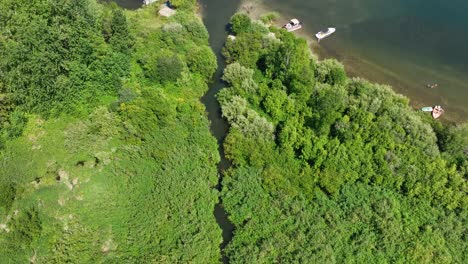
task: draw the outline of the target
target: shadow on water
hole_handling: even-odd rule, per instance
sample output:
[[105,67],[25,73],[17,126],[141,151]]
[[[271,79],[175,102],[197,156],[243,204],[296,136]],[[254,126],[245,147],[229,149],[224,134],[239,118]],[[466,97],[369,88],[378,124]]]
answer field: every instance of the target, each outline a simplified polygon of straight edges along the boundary
[[[238,9],[240,2],[239,0],[200,0],[199,3],[203,12],[203,21],[209,33],[210,37],[209,42],[217,58],[218,67],[214,76],[208,92],[203,96],[201,101],[205,105],[208,116],[211,123],[211,132],[217,141],[221,160],[218,166],[220,177],[217,189],[221,191],[222,185],[222,180],[221,175],[230,165],[229,161],[225,158],[223,144],[224,139],[228,131],[228,125],[226,120],[222,118],[220,106],[216,99],[216,94],[226,85],[221,81],[222,72],[226,65],[221,53],[222,48],[227,37],[226,28],[230,18]],[[222,199],[215,207],[214,214],[218,223],[222,230],[223,241],[220,246],[222,252],[233,236],[234,226],[229,220],[226,212],[222,205]],[[227,257],[223,254],[223,263],[228,263]]]

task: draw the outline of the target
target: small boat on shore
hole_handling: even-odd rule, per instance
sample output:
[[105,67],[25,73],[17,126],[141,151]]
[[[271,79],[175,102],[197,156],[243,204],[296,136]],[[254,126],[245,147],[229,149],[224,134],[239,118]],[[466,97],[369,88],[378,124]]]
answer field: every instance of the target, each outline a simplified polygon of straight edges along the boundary
[[329,36],[335,32],[336,30],[336,28],[334,28],[330,27],[330,28],[325,29],[319,32],[315,35],[319,42],[323,39]]
[[442,106],[439,105],[435,106],[432,112],[432,117],[435,119],[439,118],[444,112],[444,110],[440,107]]
[[303,23],[298,20],[299,19],[293,18],[295,19],[291,19],[290,22],[282,26],[284,27],[281,27],[285,29],[289,32],[291,32],[302,28]]
[[423,107],[421,110],[421,111],[426,112],[431,112],[433,118],[436,119],[440,117],[444,112],[444,111],[440,105],[436,105],[438,106],[430,107]]

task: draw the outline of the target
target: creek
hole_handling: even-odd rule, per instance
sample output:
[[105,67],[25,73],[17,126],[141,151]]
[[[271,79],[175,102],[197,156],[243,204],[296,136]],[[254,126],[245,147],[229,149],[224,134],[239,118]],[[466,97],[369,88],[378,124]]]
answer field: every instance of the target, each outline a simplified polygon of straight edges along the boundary
[[[221,51],[227,36],[226,29],[230,18],[239,8],[240,0],[200,0],[199,2],[203,16],[203,21],[210,35],[209,42],[211,47],[217,58],[218,67],[209,88],[208,92],[203,96],[202,101],[206,108],[211,125],[211,131],[218,143],[218,147],[221,159],[218,165],[218,169],[220,177],[217,188],[220,192],[222,188],[222,176],[224,171],[230,166],[229,161],[225,158],[223,145],[224,139],[228,131],[228,125],[226,120],[222,118],[220,106],[215,96],[225,85],[220,78],[226,65],[221,53]],[[222,204],[222,198],[215,207],[214,213],[217,221],[222,230],[223,241],[220,246],[222,251],[231,240],[233,235],[234,226],[228,219]],[[223,263],[228,263],[228,259],[223,255]]]
[[[230,17],[238,10],[241,0],[199,0],[199,4],[203,17],[203,21],[210,35],[209,43],[214,53],[216,54],[218,67],[214,75],[208,91],[201,99],[202,103],[205,105],[210,124],[211,133],[217,140],[220,157],[220,162],[218,166],[219,181],[216,187],[220,192],[222,188],[222,176],[224,172],[230,165],[229,161],[225,158],[223,146],[223,142],[228,130],[228,125],[226,120],[222,118],[220,106],[215,96],[225,86],[221,79],[222,73],[226,65],[221,53],[227,34],[226,30]],[[214,215],[218,224],[222,231],[222,242],[220,245],[221,252],[231,240],[233,235],[234,226],[229,220],[222,204],[222,199],[220,198],[219,202],[214,209]],[[142,6],[142,0],[114,0],[120,6],[129,9],[136,9]],[[222,263],[228,263],[228,259],[223,255]]]

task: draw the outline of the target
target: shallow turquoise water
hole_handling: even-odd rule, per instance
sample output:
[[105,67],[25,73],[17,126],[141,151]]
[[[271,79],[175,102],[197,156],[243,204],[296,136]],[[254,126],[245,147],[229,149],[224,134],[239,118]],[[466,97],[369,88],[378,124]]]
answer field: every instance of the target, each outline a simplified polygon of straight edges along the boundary
[[[373,81],[392,85],[396,91],[409,96],[415,106],[420,106],[440,104],[446,109],[445,119],[468,121],[468,1],[456,0],[393,0],[323,0],[319,1],[289,0],[263,0],[265,7],[279,12],[287,17],[296,17],[306,23],[302,33],[311,36],[321,29],[330,26],[337,27],[337,33],[319,44],[313,43],[314,50],[322,57],[334,57],[343,62],[351,75],[363,76]],[[424,85],[428,83],[439,83],[438,87],[430,90]]]

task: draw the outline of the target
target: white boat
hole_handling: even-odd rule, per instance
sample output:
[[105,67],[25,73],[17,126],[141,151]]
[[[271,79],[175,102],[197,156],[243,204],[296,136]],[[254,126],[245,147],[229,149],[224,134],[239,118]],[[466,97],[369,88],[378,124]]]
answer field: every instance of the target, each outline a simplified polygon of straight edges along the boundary
[[337,30],[334,28],[328,28],[319,32],[315,35],[317,37],[318,41],[319,41],[329,36],[335,32]]
[[291,32],[302,28],[303,23],[298,20],[299,19],[293,18],[295,19],[291,19],[290,22],[282,26],[284,27],[281,27],[285,29],[289,32]]

